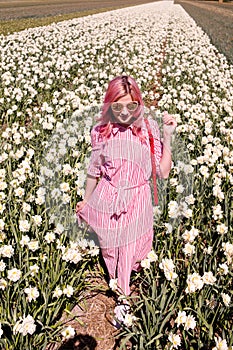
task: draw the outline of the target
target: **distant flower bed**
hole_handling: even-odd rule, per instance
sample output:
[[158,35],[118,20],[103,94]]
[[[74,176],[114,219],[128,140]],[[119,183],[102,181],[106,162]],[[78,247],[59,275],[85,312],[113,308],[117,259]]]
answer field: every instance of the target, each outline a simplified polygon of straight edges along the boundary
[[[0,287],[1,291],[0,342],[3,349],[45,349],[50,341],[61,341],[75,335],[72,327],[64,327],[58,322],[62,311],[76,300],[85,284],[86,273],[94,266],[99,249],[93,241],[82,237],[83,231],[77,226],[74,214],[75,204],[84,196],[86,168],[91,150],[90,133],[103,98],[108,81],[117,75],[125,73],[133,76],[142,90],[144,99],[150,113],[156,117],[165,109],[174,115],[179,123],[173,144],[174,164],[170,177],[164,185],[160,184],[160,206],[155,209],[155,231],[154,250],[143,262],[143,271],[140,277],[140,296],[134,301],[133,315],[127,322],[122,334],[130,336],[135,349],[229,349],[233,343],[232,326],[232,274],[233,254],[232,231],[232,166],[233,70],[210,43],[208,38],[182,9],[171,2],[159,2],[81,18],[37,28],[0,38],[1,56],[0,108],[2,120],[0,162]],[[156,113],[152,104],[159,98],[159,109]]]

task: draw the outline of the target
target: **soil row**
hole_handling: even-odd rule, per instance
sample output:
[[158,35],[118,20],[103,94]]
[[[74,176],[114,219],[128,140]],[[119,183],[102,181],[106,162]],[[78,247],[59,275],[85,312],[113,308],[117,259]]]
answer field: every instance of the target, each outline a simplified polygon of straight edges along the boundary
[[221,4],[215,1],[179,0],[175,0],[175,4],[181,5],[188,14],[194,19],[198,26],[200,26],[209,37],[212,43],[219,51],[225,55],[228,60],[230,64],[233,64],[233,2],[228,2]]
[[38,18],[61,15],[92,10],[105,9],[111,10],[112,8],[123,7],[138,5],[147,3],[155,1],[153,0],[92,0],[88,1],[84,0],[69,0],[65,1],[59,0],[55,2],[47,0],[35,1],[32,0],[28,2],[22,1],[0,1],[0,20],[24,19],[27,18]]

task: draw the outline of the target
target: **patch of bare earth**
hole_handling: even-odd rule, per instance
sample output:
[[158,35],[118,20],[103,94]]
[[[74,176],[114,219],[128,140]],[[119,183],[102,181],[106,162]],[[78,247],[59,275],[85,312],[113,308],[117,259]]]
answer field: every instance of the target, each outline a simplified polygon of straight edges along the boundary
[[88,1],[84,0],[69,0],[65,1],[59,0],[27,0],[29,1],[21,0],[8,0],[2,1],[0,0],[0,20],[7,20],[27,18],[38,18],[68,14],[78,12],[83,12],[91,10],[100,10],[102,9],[109,10],[122,7],[133,6],[148,3],[156,0],[118,0],[117,2],[114,0],[92,0]]
[[181,5],[188,14],[194,19],[198,26],[200,26],[209,37],[212,43],[219,51],[225,55],[231,65],[233,62],[233,1],[221,3],[218,3],[218,1],[198,0],[174,0],[175,4]]
[[[102,277],[93,278],[92,276],[91,281],[92,288],[85,290],[81,298],[81,302],[72,309],[70,313],[64,312],[64,313],[61,319],[64,328],[70,325],[77,331],[75,337],[65,341],[65,340],[61,343],[50,344],[47,348],[47,350],[113,350],[119,350],[120,339],[116,336],[121,332],[112,325],[114,310],[116,303],[115,297],[109,289],[107,282]],[[129,341],[125,348],[126,350],[131,348],[131,344]]]

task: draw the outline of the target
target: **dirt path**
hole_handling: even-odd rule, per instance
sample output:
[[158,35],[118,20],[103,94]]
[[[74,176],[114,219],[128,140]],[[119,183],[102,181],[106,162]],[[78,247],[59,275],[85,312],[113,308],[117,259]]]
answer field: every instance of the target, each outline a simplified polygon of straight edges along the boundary
[[[46,348],[49,350],[119,350],[120,342],[119,336],[120,330],[116,329],[112,324],[116,297],[113,297],[113,293],[110,291],[107,283],[103,277],[93,277],[92,275],[91,280],[92,290],[88,289],[84,291],[80,303],[73,308],[69,315],[64,314],[61,321],[65,322],[64,327],[71,325],[76,331],[75,337],[61,344],[52,344]],[[131,344],[129,341],[124,350],[131,350]],[[135,294],[135,285],[131,289]]]

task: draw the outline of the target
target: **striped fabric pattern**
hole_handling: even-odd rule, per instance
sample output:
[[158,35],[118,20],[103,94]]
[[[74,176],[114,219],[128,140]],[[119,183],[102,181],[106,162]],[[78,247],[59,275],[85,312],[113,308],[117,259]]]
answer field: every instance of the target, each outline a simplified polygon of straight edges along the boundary
[[[143,119],[142,131],[147,135],[146,143],[141,143],[138,137],[132,133],[132,126],[124,127],[119,124],[115,124],[110,138],[106,141],[100,140],[99,128],[99,124],[95,125],[91,132],[92,151],[89,165],[87,170],[87,174],[100,178],[95,189],[85,205],[78,213],[78,218],[87,222],[97,234],[101,248],[109,248],[122,247],[137,241],[141,237],[153,229],[153,211],[151,193],[149,182],[152,170],[151,162],[149,138],[146,126]],[[162,154],[162,146],[159,129],[157,122],[151,118],[149,118],[155,146],[155,157],[157,174],[160,178],[159,164]]]

